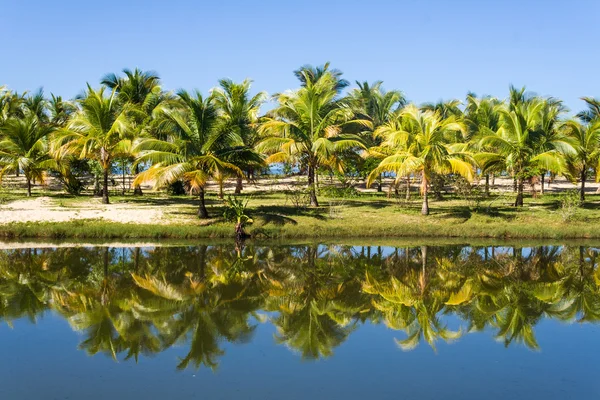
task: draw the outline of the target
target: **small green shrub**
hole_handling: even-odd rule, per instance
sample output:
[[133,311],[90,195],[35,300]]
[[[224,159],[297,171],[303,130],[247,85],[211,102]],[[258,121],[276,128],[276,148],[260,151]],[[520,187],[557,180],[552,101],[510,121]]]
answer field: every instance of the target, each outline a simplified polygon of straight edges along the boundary
[[342,188],[334,186],[326,186],[321,188],[320,189],[320,194],[326,197],[335,198],[356,198],[360,196],[360,194],[356,188],[352,187],[344,187]]
[[570,190],[563,193],[560,198],[560,207],[559,212],[563,221],[564,222],[568,222],[573,220],[577,214],[577,210],[581,205],[579,194],[578,190]]

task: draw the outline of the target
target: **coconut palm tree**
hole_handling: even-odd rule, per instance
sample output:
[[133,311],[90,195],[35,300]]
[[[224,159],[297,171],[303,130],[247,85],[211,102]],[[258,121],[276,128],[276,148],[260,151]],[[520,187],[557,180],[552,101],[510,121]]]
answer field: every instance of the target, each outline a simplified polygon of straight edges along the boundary
[[[487,134],[479,142],[480,146],[492,148],[496,151],[482,151],[474,156],[484,170],[501,168],[511,172],[517,181],[517,195],[514,206],[523,206],[523,190],[525,180],[537,175],[540,170],[548,170],[560,172],[565,171],[565,164],[562,155],[573,150],[566,136],[560,135],[544,137],[544,132],[542,128],[542,113],[547,104],[545,100],[535,98],[514,105],[510,105],[508,109],[500,109],[501,125],[498,131]],[[543,148],[539,145],[543,143]]]
[[[260,108],[266,97],[266,92],[261,92],[253,96],[249,94],[252,81],[247,79],[240,83],[236,83],[229,79],[221,79],[219,83],[219,87],[213,90],[214,101],[219,113],[219,130],[234,132],[236,136],[241,139],[241,143],[235,148],[230,149],[228,161],[236,165],[246,172],[248,178],[250,178],[254,170],[264,165],[263,157],[255,151],[255,147],[259,140],[257,125]],[[242,175],[237,174],[237,179],[235,193],[239,194],[243,188]]]
[[132,117],[139,114],[139,110],[131,105],[123,105],[118,99],[114,89],[109,96],[105,96],[106,86],[94,91],[88,83],[87,90],[78,102],[80,108],[69,122],[66,128],[59,130],[56,136],[57,151],[61,154],[73,154],[82,159],[92,159],[98,161],[103,171],[103,183],[102,200],[103,204],[109,204],[108,178],[112,163],[115,157],[132,139],[133,130]]
[[333,88],[339,95],[344,89],[350,85],[350,82],[342,78],[343,73],[337,69],[330,69],[330,63],[326,62],[324,65],[320,66],[305,65],[294,71],[294,74],[304,88],[311,83],[313,85],[323,77],[328,75],[328,79],[333,78],[334,83]]
[[590,169],[598,169],[600,158],[600,119],[591,120],[586,126],[574,120],[568,121],[564,124],[562,129],[571,140],[575,151],[567,156],[567,164],[571,175],[580,177],[580,200],[583,204],[585,200],[585,184]]
[[171,102],[171,107],[161,108],[159,118],[164,130],[172,132],[166,139],[146,138],[137,143],[134,151],[140,154],[135,163],[147,162],[153,166],[137,175],[134,184],[148,181],[154,181],[155,187],[161,187],[182,179],[190,192],[199,196],[200,202],[198,213],[199,218],[209,218],[205,202],[205,185],[209,179],[227,173],[242,174],[240,168],[226,160],[231,153],[231,148],[241,144],[242,140],[234,131],[218,130],[218,115],[213,96],[204,97],[198,92],[191,94],[185,91],[179,91],[177,102]]
[[[406,100],[402,92],[397,90],[385,91],[382,87],[382,81],[377,81],[372,84],[356,81],[358,88],[354,89],[348,96],[348,100],[353,110],[358,118],[369,120],[371,122],[371,126],[360,133],[363,140],[368,148],[381,145],[381,137],[373,133],[381,126],[396,115],[400,109],[406,105]],[[373,153],[366,152],[361,159],[361,154],[351,153],[359,163],[361,161],[364,166],[361,170],[369,174],[374,166],[379,163],[380,159]],[[377,188],[378,192],[382,191],[382,180],[380,176],[377,180]]]
[[353,118],[353,113],[346,100],[340,99],[338,95],[339,78],[329,71],[324,71],[316,81],[308,71],[303,70],[299,73],[304,77],[305,85],[297,90],[275,95],[279,105],[267,114],[259,129],[264,138],[257,146],[257,150],[268,154],[267,163],[282,162],[292,160],[300,162],[307,172],[310,201],[311,206],[318,206],[315,183],[315,172],[321,165],[343,170],[343,166],[338,157],[339,152],[348,149],[365,147],[352,128],[358,125],[370,127],[370,121]]
[[577,116],[583,123],[588,123],[596,119],[600,118],[600,100],[590,97],[583,97],[580,99],[585,102],[588,108],[587,110],[584,110],[578,113]]
[[[129,68],[122,71],[125,76],[119,76],[113,73],[109,74],[102,78],[101,83],[114,90],[123,104],[132,104],[138,107],[144,113],[135,121],[137,130],[136,137],[144,135],[146,129],[151,123],[153,110],[169,97],[162,92],[159,75],[152,71],[143,71],[137,68],[132,71]],[[137,155],[132,153],[132,146],[122,152],[121,157],[124,164],[133,160]],[[134,185],[134,195],[142,195],[143,193],[140,185]],[[139,172],[139,165],[135,164],[133,173],[137,175]]]
[[52,126],[42,123],[35,114],[28,112],[25,118],[12,118],[0,127],[0,132],[3,136],[0,140],[0,172],[2,176],[8,172],[23,171],[27,184],[27,196],[31,197],[32,181],[44,182],[46,169],[50,166],[50,159],[48,153],[48,138],[54,129]]
[[367,184],[370,185],[381,172],[394,172],[398,179],[411,173],[417,173],[421,175],[421,191],[423,195],[423,203],[421,212],[424,216],[429,214],[428,194],[431,177],[433,173],[445,174],[452,173],[462,175],[470,181],[473,177],[473,169],[471,156],[462,144],[453,144],[448,140],[458,133],[465,132],[465,126],[454,117],[443,119],[438,112],[419,110],[415,105],[409,105],[400,114],[401,124],[396,123],[382,126],[379,133],[384,138],[382,147],[387,148],[393,153],[384,158],[368,177]]
[[[500,124],[500,116],[498,110],[501,106],[502,102],[495,98],[487,96],[479,98],[473,93],[469,93],[466,100],[465,115],[465,122],[467,126],[469,139],[474,148],[474,152],[482,150],[479,144],[481,138],[492,132],[496,132],[499,128]],[[488,170],[482,171],[485,176],[485,193],[489,196],[489,181],[490,173],[502,171],[493,171]],[[492,148],[487,150],[493,151]]]

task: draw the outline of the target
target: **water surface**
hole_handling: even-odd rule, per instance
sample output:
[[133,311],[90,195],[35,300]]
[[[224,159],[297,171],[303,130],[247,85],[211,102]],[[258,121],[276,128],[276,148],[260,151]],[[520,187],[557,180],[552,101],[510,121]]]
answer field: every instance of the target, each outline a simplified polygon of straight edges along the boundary
[[0,251],[0,399],[159,399],[182,398],[234,399],[358,399],[369,398],[444,399],[586,399],[600,396],[596,360],[600,352],[598,321],[600,317],[600,273],[597,264],[600,249],[588,246],[405,246],[281,245],[236,247],[229,246],[27,248]]

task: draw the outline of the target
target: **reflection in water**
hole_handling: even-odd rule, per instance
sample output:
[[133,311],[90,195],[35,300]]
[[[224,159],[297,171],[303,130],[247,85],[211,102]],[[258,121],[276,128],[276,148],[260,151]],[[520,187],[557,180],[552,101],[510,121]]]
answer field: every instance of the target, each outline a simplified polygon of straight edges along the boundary
[[[506,346],[516,342],[537,350],[535,326],[543,317],[569,322],[594,322],[600,320],[600,274],[597,264],[598,250],[594,248],[546,246],[527,248],[503,247],[407,247],[303,246],[245,247],[211,246],[141,248],[75,248],[7,250],[0,253],[0,320],[7,323],[25,317],[34,322],[45,310],[52,310],[67,319],[72,328],[83,333],[80,348],[90,354],[103,353],[115,358],[133,359],[158,353],[176,344],[185,346],[187,353],[179,362],[178,368],[206,366],[215,369],[224,353],[223,342],[243,343],[250,341],[258,323],[269,322],[276,327],[275,341],[285,345],[307,359],[326,358],[361,325],[367,322],[380,323],[400,332],[396,343],[406,351],[424,341],[435,349],[436,342],[458,340],[463,333],[491,329]],[[452,314],[462,323],[459,329],[449,329],[446,323]]]

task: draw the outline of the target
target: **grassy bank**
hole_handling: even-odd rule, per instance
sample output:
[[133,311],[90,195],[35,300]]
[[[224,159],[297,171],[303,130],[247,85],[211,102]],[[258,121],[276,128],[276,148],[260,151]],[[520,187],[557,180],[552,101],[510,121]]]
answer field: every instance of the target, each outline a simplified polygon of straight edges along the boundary
[[[298,207],[282,194],[272,193],[255,193],[249,197],[249,211],[256,222],[246,229],[256,240],[279,239],[378,238],[504,238],[557,239],[600,238],[600,197],[591,195],[586,206],[572,211],[567,220],[557,195],[526,199],[526,207],[519,209],[511,207],[509,198],[493,197],[475,207],[460,199],[449,197],[431,203],[432,215],[420,216],[420,203],[417,199],[412,202],[398,202],[381,194],[347,199],[322,197],[320,208]],[[131,207],[153,207],[165,210],[165,219],[155,224],[118,223],[100,219],[77,219],[61,222],[16,222],[0,224],[0,237],[9,239],[28,238],[135,239],[179,239],[228,238],[233,236],[233,225],[222,220],[222,204],[215,197],[209,198],[209,211],[215,218],[201,222],[195,217],[197,202],[190,198],[171,198],[149,195],[141,197],[121,197],[112,199],[117,204],[127,204]],[[97,203],[97,199],[60,197],[53,200],[60,209],[77,211],[80,207],[90,207]]]

